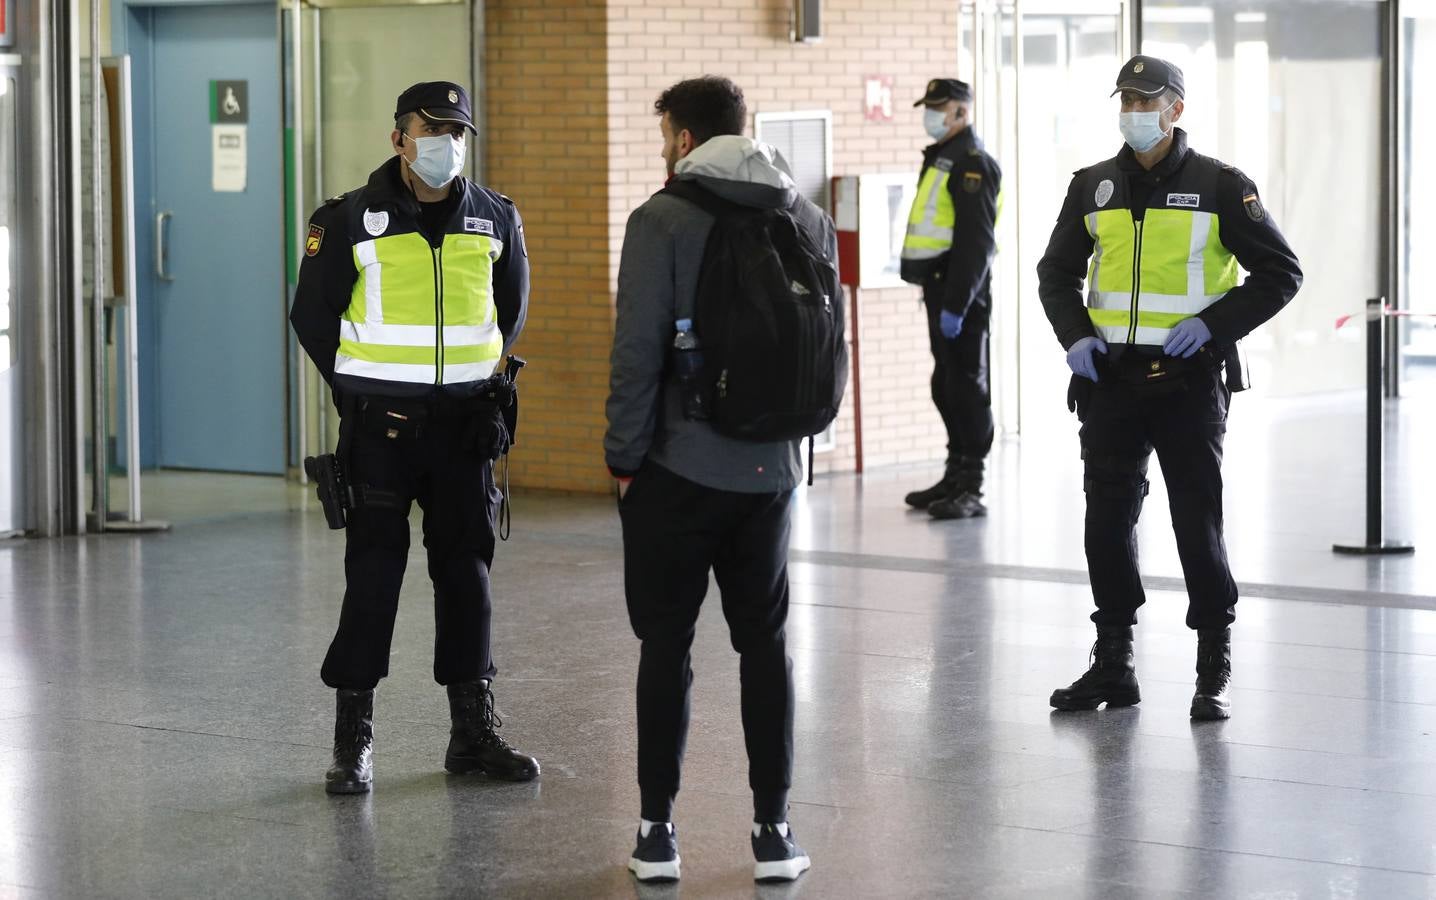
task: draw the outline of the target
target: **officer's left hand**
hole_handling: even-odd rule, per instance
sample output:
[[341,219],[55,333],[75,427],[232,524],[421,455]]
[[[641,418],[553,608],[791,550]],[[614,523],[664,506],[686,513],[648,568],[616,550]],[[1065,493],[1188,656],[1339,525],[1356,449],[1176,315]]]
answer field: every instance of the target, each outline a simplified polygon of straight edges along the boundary
[[946,310],[941,310],[939,320],[939,331],[945,339],[950,340],[957,338],[962,330],[965,316],[958,315]]
[[1190,358],[1213,337],[1209,327],[1199,317],[1191,317],[1180,322],[1172,329],[1163,347],[1164,353],[1172,357]]

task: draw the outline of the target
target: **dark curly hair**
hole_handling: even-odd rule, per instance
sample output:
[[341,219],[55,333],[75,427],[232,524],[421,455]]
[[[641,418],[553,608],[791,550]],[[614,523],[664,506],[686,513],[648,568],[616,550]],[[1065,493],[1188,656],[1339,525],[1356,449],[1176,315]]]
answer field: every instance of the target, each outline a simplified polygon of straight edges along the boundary
[[714,136],[743,133],[747,118],[747,110],[742,91],[734,82],[722,76],[707,75],[682,81],[665,90],[654,103],[655,114],[667,114],[675,132],[685,129],[691,133],[696,144],[702,144]]

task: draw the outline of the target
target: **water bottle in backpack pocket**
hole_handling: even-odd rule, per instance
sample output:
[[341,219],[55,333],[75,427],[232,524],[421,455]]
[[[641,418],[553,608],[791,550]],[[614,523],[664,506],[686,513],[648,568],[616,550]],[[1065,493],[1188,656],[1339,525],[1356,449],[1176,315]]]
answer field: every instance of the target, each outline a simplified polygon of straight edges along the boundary
[[680,385],[682,410],[685,418],[689,420],[705,421],[709,418],[708,403],[708,388],[703,379],[704,362],[702,345],[693,328],[692,319],[681,318],[675,321],[675,335],[673,343],[674,369]]

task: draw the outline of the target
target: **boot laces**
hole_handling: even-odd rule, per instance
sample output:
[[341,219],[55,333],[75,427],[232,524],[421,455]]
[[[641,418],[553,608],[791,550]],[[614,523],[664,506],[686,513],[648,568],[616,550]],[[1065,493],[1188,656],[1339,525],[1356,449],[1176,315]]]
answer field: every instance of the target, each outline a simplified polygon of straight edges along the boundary
[[335,753],[345,760],[358,759],[364,739],[361,713],[356,709],[346,708],[336,717],[335,740]]
[[504,724],[496,710],[493,693],[489,691],[480,691],[473,701],[471,725],[477,729],[479,740],[500,749],[508,749],[507,743],[496,732]]

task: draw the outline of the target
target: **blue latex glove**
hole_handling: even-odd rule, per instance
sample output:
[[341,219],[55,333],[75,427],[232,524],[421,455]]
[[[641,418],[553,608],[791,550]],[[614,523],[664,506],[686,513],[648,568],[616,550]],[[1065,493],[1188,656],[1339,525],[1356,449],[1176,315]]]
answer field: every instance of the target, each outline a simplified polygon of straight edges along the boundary
[[954,314],[944,309],[940,312],[939,323],[939,331],[945,339],[950,340],[957,338],[961,331],[964,321],[964,316]]
[[1094,354],[1099,353],[1106,355],[1108,351],[1107,346],[1100,338],[1092,336],[1082,338],[1071,346],[1067,353],[1067,363],[1073,372],[1094,382],[1098,381],[1098,374],[1096,368]]
[[1162,348],[1167,355],[1173,357],[1190,358],[1213,337],[1208,326],[1200,318],[1192,317],[1179,322],[1172,330]]

